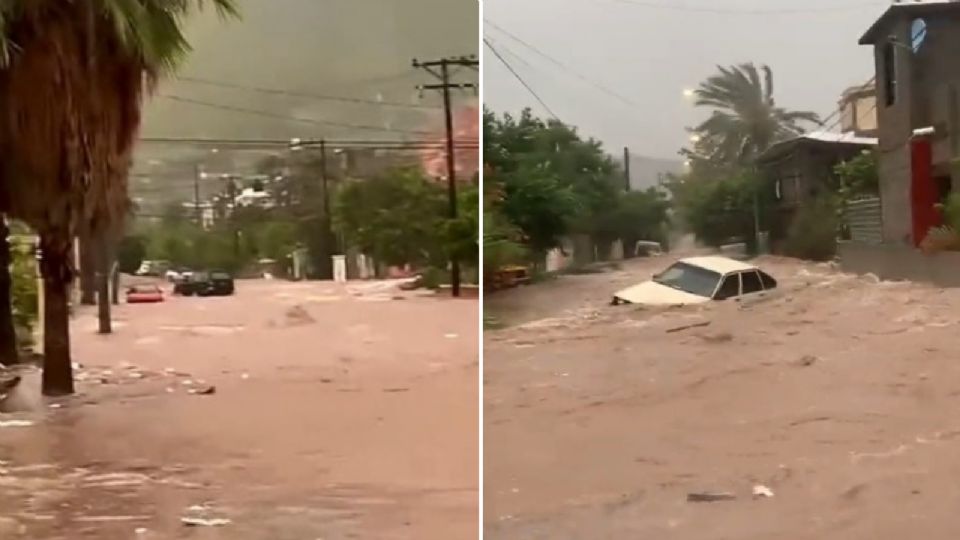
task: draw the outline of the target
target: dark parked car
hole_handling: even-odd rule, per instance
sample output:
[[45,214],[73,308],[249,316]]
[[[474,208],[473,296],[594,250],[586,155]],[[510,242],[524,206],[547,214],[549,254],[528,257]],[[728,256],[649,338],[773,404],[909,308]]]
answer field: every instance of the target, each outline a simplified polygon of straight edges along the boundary
[[195,272],[190,275],[179,280],[174,287],[174,294],[186,296],[228,296],[234,294],[234,282],[232,277],[229,273],[218,271],[211,272]]

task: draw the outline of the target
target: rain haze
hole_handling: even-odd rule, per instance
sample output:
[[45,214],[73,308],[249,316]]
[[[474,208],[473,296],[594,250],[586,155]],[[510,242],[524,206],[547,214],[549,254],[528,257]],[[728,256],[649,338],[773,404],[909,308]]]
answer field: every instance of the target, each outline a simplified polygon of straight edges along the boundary
[[[437,92],[418,93],[416,85],[434,82],[429,74],[412,67],[411,60],[478,54],[477,2],[469,0],[245,0],[240,3],[242,19],[222,21],[212,9],[188,22],[187,32],[193,51],[175,75],[163,79],[156,94],[147,100],[141,134],[145,138],[249,140],[286,141],[293,138],[404,140],[442,137],[442,102]],[[210,154],[211,147],[149,142],[139,146],[132,182],[133,194],[157,200],[190,197],[195,165],[202,162],[208,170],[248,173],[257,161],[278,150],[274,148]],[[474,105],[477,99],[469,92],[455,97],[456,108]],[[462,73],[467,81],[476,82],[477,73]]]
[[[579,127],[582,133],[601,139],[610,153],[619,154],[620,147],[629,146],[634,155],[677,160],[677,152],[687,141],[686,128],[707,117],[707,110],[697,110],[682,94],[716,71],[716,66],[747,62],[770,65],[774,73],[776,103],[791,110],[812,110],[825,117],[833,112],[843,89],[866,81],[873,72],[872,50],[856,45],[859,37],[888,5],[887,1],[837,0],[728,0],[709,2],[658,0],[530,0],[523,2],[487,0],[484,11],[484,36],[562,121]],[[518,111],[528,105],[541,117],[550,115],[487,48],[483,83],[485,105],[497,111]],[[504,30],[569,68],[563,68],[507,34]]]

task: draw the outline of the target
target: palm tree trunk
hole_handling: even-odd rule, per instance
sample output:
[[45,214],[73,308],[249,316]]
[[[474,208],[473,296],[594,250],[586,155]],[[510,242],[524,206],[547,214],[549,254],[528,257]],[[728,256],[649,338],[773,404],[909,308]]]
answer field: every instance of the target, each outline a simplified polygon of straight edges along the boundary
[[80,303],[83,305],[94,305],[96,302],[96,246],[94,245],[90,234],[85,234],[81,236],[79,250],[80,259],[79,263],[80,269],[80,284],[81,294]]
[[11,288],[12,282],[10,269],[12,261],[9,239],[9,229],[4,216],[0,216],[0,365],[12,365],[18,362],[18,348],[16,332],[13,317],[12,293]]
[[98,323],[100,334],[108,334],[112,333],[111,317],[111,309],[110,286],[111,265],[108,240],[106,234],[102,234],[96,241],[97,269],[96,275],[97,287]]
[[119,305],[120,270],[116,260],[116,256],[112,256],[111,275],[111,300],[114,305]]
[[53,234],[41,235],[41,268],[44,290],[44,358],[42,378],[42,391],[44,395],[53,396],[72,394],[74,390],[70,349],[69,326],[69,286],[71,278],[69,241],[59,241]]

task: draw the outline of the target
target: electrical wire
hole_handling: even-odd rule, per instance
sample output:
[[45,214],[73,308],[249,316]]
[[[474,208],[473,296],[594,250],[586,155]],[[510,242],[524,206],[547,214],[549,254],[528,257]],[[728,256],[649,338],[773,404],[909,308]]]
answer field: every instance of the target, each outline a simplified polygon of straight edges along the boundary
[[255,109],[227,105],[170,94],[159,94],[158,97],[173,101],[245,114],[323,126],[333,126],[351,129],[414,134],[431,135],[430,132],[418,130],[407,130],[333,121],[291,116]]
[[[290,149],[292,141],[288,139],[228,139],[206,138],[148,137],[140,139],[140,143],[162,145],[212,146],[235,152],[280,149]],[[432,140],[397,140],[323,139],[323,143],[332,148],[381,149],[414,149],[440,147],[444,147],[445,143],[440,136]],[[477,147],[478,139],[474,137],[457,139],[454,145],[472,146]],[[294,145],[300,147],[309,147],[318,146],[322,140],[316,139],[302,139]],[[242,148],[228,148],[232,146],[237,146]]]
[[315,93],[244,85],[195,77],[180,76],[178,80],[197,84],[255,92],[265,94],[309,99],[320,101],[329,101],[388,107],[424,110],[438,110],[440,106],[406,103],[391,101],[385,101],[318,94]]
[[552,110],[536,92],[517,72],[492,44],[489,39],[485,36],[482,41],[504,65],[511,73],[524,87],[540,104],[555,120],[560,121],[559,117]]
[[559,67],[584,82],[630,106],[638,107],[639,104],[620,94],[606,86],[578,72],[565,63],[544,52],[540,49],[500,26],[489,19],[483,18],[486,25],[496,30]]
[[870,8],[881,7],[889,3],[871,2],[863,2],[855,4],[828,6],[824,7],[786,8],[722,8],[684,4],[673,2],[669,4],[656,2],[649,0],[610,0],[617,3],[659,10],[693,13],[703,13],[723,15],[796,15],[847,12]]

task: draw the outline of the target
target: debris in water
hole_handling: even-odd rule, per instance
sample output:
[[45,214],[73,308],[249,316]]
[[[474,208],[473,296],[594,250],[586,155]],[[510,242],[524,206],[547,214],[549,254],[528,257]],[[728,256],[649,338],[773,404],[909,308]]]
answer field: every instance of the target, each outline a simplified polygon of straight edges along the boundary
[[316,321],[309,313],[306,309],[299,305],[295,305],[286,311],[285,316],[286,316],[287,324],[291,326],[296,325],[305,325],[315,323]]
[[774,493],[769,487],[762,485],[755,485],[752,491],[754,497],[759,498],[770,498],[774,497]]
[[208,518],[188,517],[184,517],[180,519],[184,525],[198,527],[198,526],[209,527],[222,527],[230,524],[231,520],[223,518]]
[[216,393],[216,387],[211,385],[204,388],[192,389],[188,392],[191,394],[200,395],[211,395]]
[[683,331],[695,328],[705,327],[710,325],[712,323],[709,321],[705,321],[701,322],[695,323],[672,328],[666,330],[667,333],[674,333]]
[[135,529],[135,534],[139,535],[143,535],[147,533],[149,529],[143,528],[142,527],[140,528]]
[[454,339],[459,337],[459,335],[455,333],[449,333],[444,335],[444,337],[448,339]]
[[733,335],[727,332],[722,332],[717,334],[703,335],[699,336],[702,340],[708,343],[725,343],[729,342],[733,340]]
[[735,500],[737,498],[735,494],[727,492],[700,492],[698,493],[689,493],[687,496],[687,502],[714,502]]
[[110,515],[105,515],[101,516],[83,516],[75,518],[75,522],[90,523],[128,522],[131,521],[142,521],[150,519],[150,516],[140,515],[141,516],[133,515],[118,515],[114,516]]
[[405,392],[409,391],[409,388],[386,388],[382,391],[390,393],[396,393]]
[[241,379],[246,380],[250,378],[250,374],[248,373],[242,373],[241,375]]
[[35,425],[32,421],[24,420],[8,420],[6,421],[0,420],[0,428],[5,428],[28,427]]
[[812,355],[804,355],[799,361],[799,365],[802,367],[808,367],[812,365],[817,362],[818,358]]

